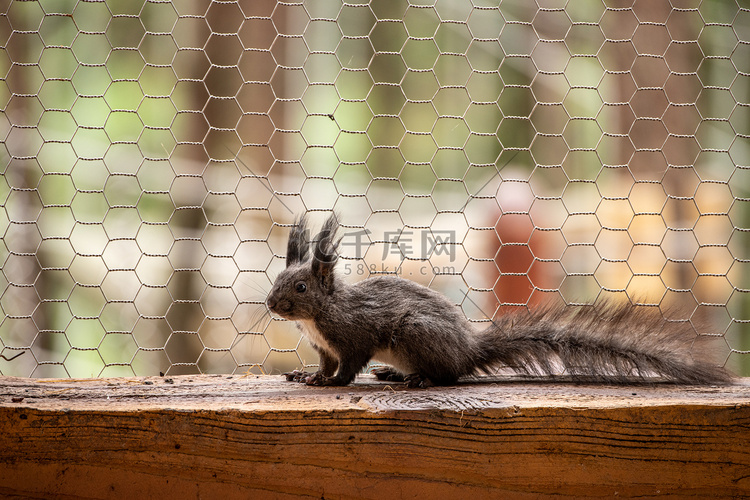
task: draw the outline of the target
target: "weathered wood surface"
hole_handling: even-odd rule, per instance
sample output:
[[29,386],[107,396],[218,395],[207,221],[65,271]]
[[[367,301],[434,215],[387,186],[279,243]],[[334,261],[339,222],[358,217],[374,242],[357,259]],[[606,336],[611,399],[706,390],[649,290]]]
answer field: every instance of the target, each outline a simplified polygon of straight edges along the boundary
[[279,377],[205,376],[77,380],[38,380],[0,377],[0,497],[111,498],[420,498],[663,497],[750,497],[750,384],[746,381],[731,387],[679,387],[668,385],[610,386],[492,381],[415,391],[361,377],[355,385],[343,388],[314,388],[282,381]]

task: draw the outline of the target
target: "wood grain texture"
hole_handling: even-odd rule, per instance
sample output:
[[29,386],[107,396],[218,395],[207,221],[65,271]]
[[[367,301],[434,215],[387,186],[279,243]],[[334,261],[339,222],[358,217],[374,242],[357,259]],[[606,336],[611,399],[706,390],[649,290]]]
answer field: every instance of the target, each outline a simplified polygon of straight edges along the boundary
[[490,381],[424,390],[410,390],[361,377],[355,385],[343,388],[311,388],[271,377],[213,376],[197,376],[61,381],[0,378],[0,496],[116,498],[455,498],[674,497],[714,497],[737,498],[750,496],[750,388],[745,381],[730,387],[610,386]]

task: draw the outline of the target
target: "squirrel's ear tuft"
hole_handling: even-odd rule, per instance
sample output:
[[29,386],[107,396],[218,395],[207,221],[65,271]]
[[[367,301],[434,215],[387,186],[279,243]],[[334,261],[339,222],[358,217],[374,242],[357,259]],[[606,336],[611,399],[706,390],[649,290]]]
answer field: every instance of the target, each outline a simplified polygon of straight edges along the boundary
[[338,226],[336,214],[332,214],[325,222],[315,239],[315,246],[312,264],[312,270],[314,275],[318,277],[323,288],[330,293],[333,289],[334,281],[334,268],[338,257],[337,251],[341,238],[336,239],[336,233]]
[[289,235],[287,249],[286,266],[288,267],[292,264],[305,262],[308,259],[310,246],[309,240],[306,215],[302,214],[296,221]]

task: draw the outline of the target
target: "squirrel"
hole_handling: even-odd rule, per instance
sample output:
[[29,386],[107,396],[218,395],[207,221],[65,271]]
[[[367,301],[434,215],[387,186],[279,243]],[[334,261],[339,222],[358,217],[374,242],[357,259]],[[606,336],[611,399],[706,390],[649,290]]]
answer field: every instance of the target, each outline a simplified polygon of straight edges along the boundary
[[666,321],[658,308],[601,302],[588,306],[543,307],[522,313],[510,313],[502,316],[481,332],[474,328],[458,306],[441,293],[412,281],[394,276],[374,276],[350,285],[336,274],[337,249],[341,239],[336,236],[338,225],[336,215],[331,214],[312,243],[307,239],[308,223],[305,214],[295,221],[288,238],[286,268],[279,273],[266,300],[267,309],[283,318],[294,321],[320,355],[319,370],[313,373],[297,370],[283,375],[289,380],[316,386],[346,386],[372,359],[390,365],[373,371],[378,379],[405,382],[408,387],[428,387],[434,385],[454,385],[460,378],[486,373],[503,366],[521,374],[552,375],[561,365],[571,377],[620,384],[655,376],[660,380],[683,384],[722,384],[731,382],[732,375],[723,368],[691,357],[689,346],[695,334],[689,323]]

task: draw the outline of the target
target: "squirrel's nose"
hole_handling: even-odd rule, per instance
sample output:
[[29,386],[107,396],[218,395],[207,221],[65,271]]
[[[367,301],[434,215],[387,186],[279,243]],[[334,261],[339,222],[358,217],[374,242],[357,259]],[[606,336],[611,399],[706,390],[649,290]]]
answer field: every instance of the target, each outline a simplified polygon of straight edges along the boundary
[[270,310],[274,310],[278,302],[275,298],[271,297],[268,297],[266,301],[266,304],[267,306]]

